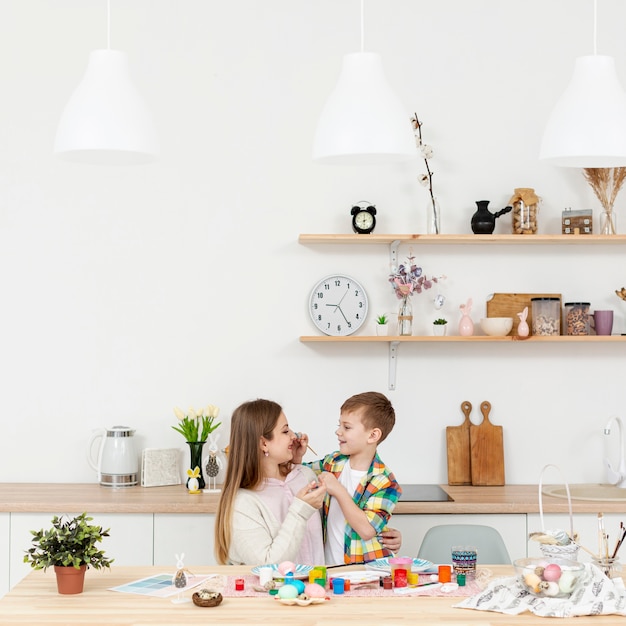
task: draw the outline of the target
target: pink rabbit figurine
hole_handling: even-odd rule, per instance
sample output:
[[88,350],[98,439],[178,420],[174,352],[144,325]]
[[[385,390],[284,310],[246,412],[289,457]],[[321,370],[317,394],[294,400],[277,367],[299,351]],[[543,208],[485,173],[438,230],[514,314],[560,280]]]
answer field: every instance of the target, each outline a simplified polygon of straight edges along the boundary
[[523,311],[517,314],[520,320],[518,327],[518,336],[523,337],[527,337],[530,333],[528,324],[526,320],[528,315],[528,307],[525,307]]
[[460,309],[462,313],[461,319],[459,323],[459,336],[472,336],[474,331],[474,325],[472,320],[470,316],[471,312],[472,304],[472,299],[470,298],[465,305],[460,305]]

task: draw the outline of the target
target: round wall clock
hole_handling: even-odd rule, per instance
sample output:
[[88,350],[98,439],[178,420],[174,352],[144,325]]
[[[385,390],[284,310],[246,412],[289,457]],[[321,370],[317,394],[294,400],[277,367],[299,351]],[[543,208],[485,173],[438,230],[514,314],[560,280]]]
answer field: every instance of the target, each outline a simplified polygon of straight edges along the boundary
[[322,332],[331,336],[345,336],[350,335],[360,328],[366,318],[368,310],[368,300],[365,291],[359,282],[352,278],[344,275],[331,275],[319,281],[313,289],[310,296],[309,311],[314,324]]

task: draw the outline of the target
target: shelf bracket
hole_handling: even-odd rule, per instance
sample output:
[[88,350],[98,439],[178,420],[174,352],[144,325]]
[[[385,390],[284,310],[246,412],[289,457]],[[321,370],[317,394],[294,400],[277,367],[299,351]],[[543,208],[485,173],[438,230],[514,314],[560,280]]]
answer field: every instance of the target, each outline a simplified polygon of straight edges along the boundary
[[397,268],[398,250],[400,244],[400,240],[394,240],[390,242],[389,247],[390,261],[390,265],[392,269]]
[[396,389],[396,381],[397,359],[399,343],[401,343],[397,341],[391,341],[389,345],[389,367],[388,388],[392,391]]

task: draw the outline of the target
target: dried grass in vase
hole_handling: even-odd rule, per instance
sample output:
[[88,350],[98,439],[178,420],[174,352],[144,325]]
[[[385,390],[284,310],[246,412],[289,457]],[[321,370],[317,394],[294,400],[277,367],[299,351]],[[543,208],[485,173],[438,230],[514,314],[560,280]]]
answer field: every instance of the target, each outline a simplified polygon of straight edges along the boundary
[[584,168],[583,173],[585,178],[590,185],[604,210],[601,229],[601,234],[616,234],[616,220],[613,211],[614,203],[618,194],[626,179],[626,167],[615,167],[613,168]]

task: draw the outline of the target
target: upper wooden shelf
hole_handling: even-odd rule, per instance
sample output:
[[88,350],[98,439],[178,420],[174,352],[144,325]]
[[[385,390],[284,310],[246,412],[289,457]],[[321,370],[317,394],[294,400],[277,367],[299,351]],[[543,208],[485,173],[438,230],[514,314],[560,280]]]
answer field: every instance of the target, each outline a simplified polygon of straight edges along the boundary
[[466,234],[444,235],[410,234],[371,234],[367,235],[349,234],[299,234],[298,243],[370,244],[415,243],[434,245],[464,244],[511,245],[515,244],[530,245],[548,244],[553,245],[593,245],[626,244],[626,235],[522,235],[504,234],[482,235]]

